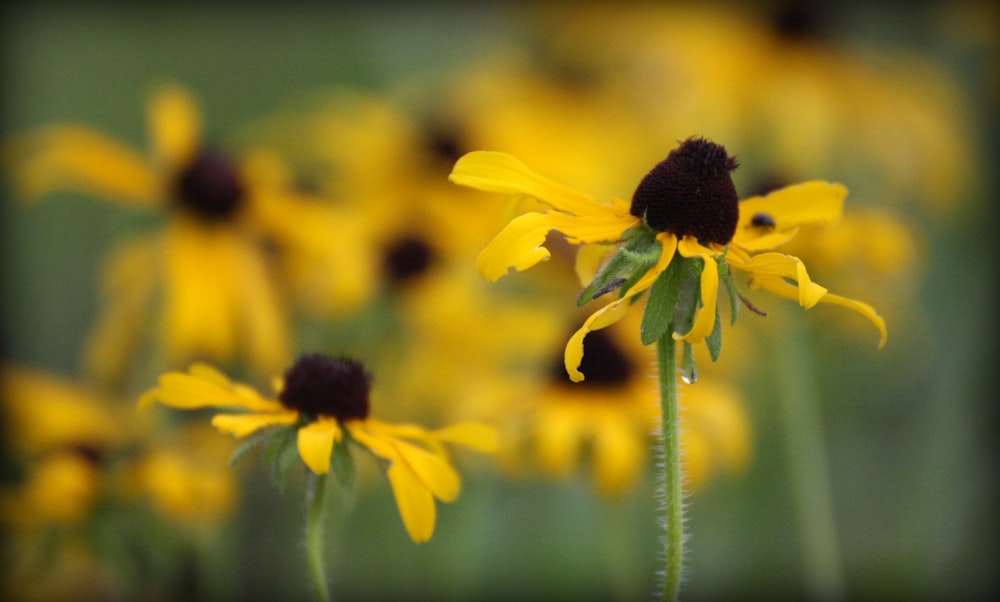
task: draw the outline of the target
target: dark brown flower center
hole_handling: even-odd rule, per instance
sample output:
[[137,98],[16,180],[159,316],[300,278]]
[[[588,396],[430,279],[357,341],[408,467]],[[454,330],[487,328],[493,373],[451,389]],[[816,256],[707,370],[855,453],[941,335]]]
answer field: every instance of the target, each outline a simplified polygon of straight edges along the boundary
[[729,156],[723,146],[701,138],[693,137],[685,141],[647,174],[639,184],[632,199],[631,214],[644,219],[646,225],[659,232],[671,232],[678,236],[693,235],[702,243],[714,242],[725,245],[733,238],[739,218],[739,200],[730,172],[738,167],[736,159]]
[[551,372],[553,381],[575,387],[613,387],[625,384],[633,374],[635,367],[627,356],[606,331],[598,330],[588,334],[584,341],[584,353],[579,369],[585,376],[585,380],[578,384],[572,384],[567,376],[562,355],[553,364]]
[[358,361],[347,358],[336,358],[321,354],[308,354],[299,358],[293,366],[287,370],[284,376],[284,386],[278,399],[285,407],[313,416],[322,415],[335,417],[341,421],[352,419],[366,419],[369,413],[369,392],[372,378]]
[[434,253],[431,247],[422,239],[412,236],[406,236],[394,242],[385,252],[383,266],[385,275],[390,282],[401,283],[411,280],[425,272],[434,260]]
[[206,219],[214,221],[223,220],[232,216],[240,207],[245,196],[245,191],[236,167],[228,156],[214,150],[207,150],[196,157],[194,161],[178,174],[175,183],[175,197],[178,205]]

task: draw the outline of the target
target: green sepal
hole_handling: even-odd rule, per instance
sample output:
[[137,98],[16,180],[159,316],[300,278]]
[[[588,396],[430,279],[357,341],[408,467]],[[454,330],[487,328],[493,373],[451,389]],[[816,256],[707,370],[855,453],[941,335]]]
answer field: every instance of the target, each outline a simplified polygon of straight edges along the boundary
[[349,445],[350,437],[349,433],[344,428],[344,435],[342,440],[335,443],[332,453],[331,460],[331,469],[336,475],[337,480],[346,493],[353,493],[356,481],[356,469]]
[[297,432],[300,425],[294,425],[284,426],[273,429],[271,436],[262,453],[262,461],[270,470],[272,475],[279,485],[283,484],[288,471],[298,463],[300,458],[297,445]]
[[692,346],[689,341],[683,341],[682,349],[681,372],[681,376],[685,383],[692,384],[696,382],[698,378],[698,372]]
[[229,461],[229,466],[234,466],[252,451],[257,448],[263,445],[272,434],[273,429],[267,428],[259,431],[243,439],[231,455]]
[[735,324],[738,316],[738,312],[740,304],[740,295],[736,287],[729,265],[724,259],[725,253],[718,258],[719,274],[720,280],[725,284],[730,302],[731,314],[731,325]]
[[722,327],[717,303],[715,309],[715,320],[713,328],[711,332],[706,338],[706,344],[708,348],[711,359],[713,362],[717,360],[721,352],[722,346]]
[[639,227],[629,231],[626,235],[624,244],[588,285],[577,295],[576,306],[581,307],[593,300],[618,288],[621,296],[658,261],[662,249],[653,231],[645,227]]

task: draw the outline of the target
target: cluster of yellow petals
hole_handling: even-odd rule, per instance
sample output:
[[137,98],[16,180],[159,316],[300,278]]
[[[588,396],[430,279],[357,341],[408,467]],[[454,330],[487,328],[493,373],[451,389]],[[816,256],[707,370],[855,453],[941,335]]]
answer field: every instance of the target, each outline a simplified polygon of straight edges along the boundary
[[[664,232],[655,235],[662,248],[658,261],[616,300],[593,313],[567,343],[564,362],[571,379],[580,382],[585,376],[579,371],[585,334],[620,321],[635,297],[650,288],[676,255],[704,258],[707,267],[701,271],[701,305],[690,331],[674,337],[693,343],[703,341],[714,329],[720,275],[714,265],[719,260],[750,275],[750,285],[796,301],[806,310],[821,302],[844,306],[866,316],[881,333],[880,347],[888,338],[884,321],[869,304],[829,293],[826,288],[812,281],[803,262],[794,256],[768,251],[794,237],[799,227],[808,224],[832,224],[839,221],[847,191],[842,185],[814,180],[741,201],[738,228],[729,246],[704,246],[693,237]],[[449,178],[455,183],[481,190],[537,199],[552,208],[545,212],[528,212],[513,218],[477,257],[477,267],[487,280],[496,281],[512,268],[519,272],[551,257],[543,242],[551,231],[561,232],[571,244],[620,243],[627,231],[640,225],[640,220],[629,213],[629,203],[616,198],[607,203],[575,191],[539,175],[512,156],[500,152],[474,151],[458,159]],[[774,228],[762,228],[753,224],[755,214],[766,213],[775,223]]]

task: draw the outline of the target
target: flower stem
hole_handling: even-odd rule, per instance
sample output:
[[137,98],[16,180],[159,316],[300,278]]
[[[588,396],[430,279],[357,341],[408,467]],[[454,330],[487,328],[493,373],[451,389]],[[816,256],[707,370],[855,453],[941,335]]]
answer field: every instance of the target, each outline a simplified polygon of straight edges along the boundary
[[673,328],[668,328],[657,344],[658,364],[661,404],[662,454],[660,459],[663,467],[663,497],[664,519],[666,533],[664,582],[661,597],[664,602],[676,600],[679,591],[682,569],[684,536],[683,527],[683,495],[681,473],[681,454],[680,445],[676,345],[672,335]]
[[802,557],[808,594],[813,599],[830,600],[843,599],[844,591],[839,548],[834,517],[832,492],[824,441],[824,432],[820,408],[821,402],[814,376],[815,372],[810,346],[806,340],[801,316],[791,316],[783,330],[784,336],[776,357],[779,405],[784,434],[789,473],[798,524]]
[[325,494],[327,475],[319,475],[308,470],[306,489],[307,512],[306,533],[306,548],[308,565],[317,594],[318,598],[321,602],[329,602],[330,598],[323,554],[323,539],[325,520]]

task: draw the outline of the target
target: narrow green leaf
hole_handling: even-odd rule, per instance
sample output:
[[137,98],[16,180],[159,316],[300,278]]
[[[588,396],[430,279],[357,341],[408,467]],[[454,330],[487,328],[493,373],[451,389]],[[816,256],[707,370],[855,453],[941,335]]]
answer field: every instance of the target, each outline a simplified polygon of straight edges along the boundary
[[710,334],[706,337],[706,342],[710,355],[711,359],[713,362],[717,360],[721,352],[722,346],[722,327],[719,313],[718,304],[716,304],[715,311],[715,321],[713,329]]
[[738,312],[740,304],[740,296],[735,283],[729,266],[724,260],[718,263],[720,280],[725,284],[730,302],[731,316],[731,325],[735,324],[738,316]]
[[349,436],[345,431],[345,438],[335,444],[331,460],[331,468],[336,475],[339,483],[346,491],[352,491],[355,483],[356,470],[353,457],[350,451],[348,440]]
[[272,429],[264,429],[244,439],[241,442],[231,455],[229,462],[229,466],[234,466],[253,450],[263,445],[268,438],[272,435]]
[[619,250],[594,278],[578,295],[576,301],[578,308],[599,297],[616,289],[626,290],[659,259],[660,246],[653,232],[645,228],[641,228],[634,231]]

